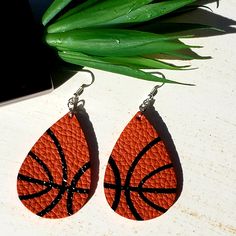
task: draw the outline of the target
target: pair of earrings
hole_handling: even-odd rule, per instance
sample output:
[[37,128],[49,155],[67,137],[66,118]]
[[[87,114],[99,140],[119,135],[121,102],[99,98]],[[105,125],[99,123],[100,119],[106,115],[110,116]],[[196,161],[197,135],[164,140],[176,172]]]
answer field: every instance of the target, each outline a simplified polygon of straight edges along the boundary
[[[92,133],[86,132],[84,123],[86,115],[83,111],[83,101],[78,98],[83,92],[85,87],[90,85],[83,84],[68,102],[69,112],[48,129],[39,139],[32,148],[25,159],[19,171],[17,181],[17,187],[19,198],[24,205],[36,215],[47,218],[61,218],[69,216],[79,211],[86,203],[92,195],[93,168],[91,168],[93,159],[92,156],[91,145],[88,143]],[[159,86],[155,86],[154,88],[140,107],[140,109],[124,129],[116,143],[109,158],[105,173],[104,182],[104,192],[108,203],[113,210],[120,215],[129,219],[138,220],[148,220],[159,216],[168,210],[177,199],[177,180],[176,169],[173,164],[168,145],[159,135],[158,124],[153,124],[157,121],[149,113]]]

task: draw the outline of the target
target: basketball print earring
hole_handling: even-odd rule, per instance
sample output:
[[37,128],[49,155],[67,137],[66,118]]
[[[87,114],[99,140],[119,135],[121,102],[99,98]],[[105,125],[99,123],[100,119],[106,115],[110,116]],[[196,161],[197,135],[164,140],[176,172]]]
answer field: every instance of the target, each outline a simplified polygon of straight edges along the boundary
[[[117,141],[111,154],[106,168],[104,180],[104,191],[108,203],[113,210],[120,215],[129,219],[136,220],[148,220],[160,216],[170,208],[176,200],[177,196],[177,178],[175,166],[172,161],[171,155],[166,142],[159,134],[158,128],[158,124],[154,124],[153,113],[149,111],[153,108],[154,97],[157,93],[159,86],[155,87],[140,107],[140,111],[135,115],[125,128]],[[159,113],[155,112],[154,116]]]
[[88,140],[83,129],[83,125],[80,121],[81,117],[80,110],[83,109],[83,100],[79,100],[79,96],[83,93],[85,87],[90,85],[83,84],[68,102],[69,112],[54,124],[42,135],[29,152],[22,165],[19,171],[17,181],[17,187],[19,198],[26,207],[36,215],[47,218],[61,218],[69,216],[80,210],[89,199],[91,192],[91,166],[90,162],[91,158]]

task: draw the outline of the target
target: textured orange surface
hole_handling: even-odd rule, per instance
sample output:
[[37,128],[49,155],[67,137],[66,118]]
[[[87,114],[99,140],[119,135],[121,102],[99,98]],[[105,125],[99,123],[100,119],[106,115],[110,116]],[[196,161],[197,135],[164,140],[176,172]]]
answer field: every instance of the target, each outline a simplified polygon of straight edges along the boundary
[[90,160],[88,147],[82,128],[74,115],[71,119],[67,113],[66,114],[45,132],[34,145],[21,166],[18,176],[17,185],[18,194],[20,199],[25,206],[34,213],[40,216],[48,218],[62,218],[74,214],[86,203],[88,199],[91,181]]
[[177,177],[169,155],[165,145],[154,128],[150,123],[145,116],[138,112],[125,128],[121,134],[112,152],[106,169],[104,182],[105,194],[107,201],[114,211],[124,217],[135,220],[146,220],[154,218],[164,213],[172,206],[176,199]]

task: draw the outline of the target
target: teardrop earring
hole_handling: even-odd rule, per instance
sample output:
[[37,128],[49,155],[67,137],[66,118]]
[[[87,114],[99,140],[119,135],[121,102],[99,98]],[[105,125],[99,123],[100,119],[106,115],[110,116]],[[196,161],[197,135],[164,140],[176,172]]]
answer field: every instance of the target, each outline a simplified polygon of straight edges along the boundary
[[17,187],[19,198],[26,207],[36,215],[47,218],[61,218],[69,216],[80,210],[89,199],[91,192],[91,154],[87,137],[83,129],[83,125],[78,119],[80,110],[84,104],[84,100],[80,100],[79,97],[83,92],[85,87],[89,86],[94,82],[94,78],[92,74],[92,82],[89,84],[84,84],[75,92],[73,97],[68,100],[69,112],[66,114],[54,124],[42,135],[32,148],[23,162],[18,174]]
[[129,219],[138,220],[148,220],[159,216],[168,210],[175,203],[177,196],[177,175],[168,149],[165,141],[160,137],[159,133],[149,119],[147,113],[148,108],[154,103],[154,97],[157,93],[159,86],[155,86],[147,98],[140,107],[140,111],[135,115],[122,132],[113,149],[106,168],[104,180],[104,189],[106,198],[111,208],[120,215]]

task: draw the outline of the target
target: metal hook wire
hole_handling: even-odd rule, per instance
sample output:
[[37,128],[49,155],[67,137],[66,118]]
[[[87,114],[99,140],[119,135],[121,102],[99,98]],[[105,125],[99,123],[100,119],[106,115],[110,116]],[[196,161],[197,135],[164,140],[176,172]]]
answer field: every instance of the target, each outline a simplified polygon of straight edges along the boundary
[[90,74],[91,75],[91,79],[92,79],[90,83],[86,84],[82,84],[79,88],[68,101],[67,105],[69,109],[69,114],[71,118],[75,113],[81,100],[80,101],[79,96],[84,92],[84,88],[88,87],[93,84],[95,80],[95,76],[94,75],[91,71],[83,69],[83,70],[80,71],[85,72],[86,72]]
[[[154,98],[158,92],[158,89],[162,87],[165,84],[163,83],[160,85],[156,85],[151,91],[148,95],[148,96],[139,107],[139,109],[142,113],[145,112],[152,102],[153,102]],[[158,72],[154,72],[151,74],[156,74],[154,73],[161,75],[164,79],[165,77],[162,73]]]

